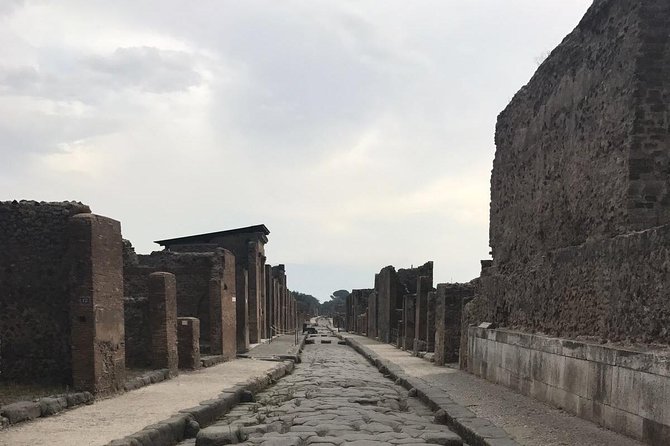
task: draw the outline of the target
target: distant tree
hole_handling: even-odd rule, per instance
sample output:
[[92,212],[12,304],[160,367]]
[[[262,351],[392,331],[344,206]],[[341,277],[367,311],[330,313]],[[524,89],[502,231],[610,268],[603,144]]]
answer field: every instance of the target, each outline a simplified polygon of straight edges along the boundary
[[320,314],[320,309],[321,305],[319,301],[314,296],[294,291],[293,294],[296,300],[297,311],[299,320],[301,322],[307,321],[307,320]]
[[325,316],[332,317],[334,318],[340,316],[342,318],[345,312],[346,299],[350,294],[350,292],[346,290],[337,290],[332,293],[330,300],[321,304],[321,314]]

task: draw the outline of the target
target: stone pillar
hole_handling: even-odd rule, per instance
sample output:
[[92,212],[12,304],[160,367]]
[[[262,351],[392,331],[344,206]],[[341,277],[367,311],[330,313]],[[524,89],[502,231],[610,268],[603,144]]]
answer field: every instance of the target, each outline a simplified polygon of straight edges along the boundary
[[427,294],[427,314],[426,347],[426,352],[434,352],[435,334],[435,318],[436,294],[433,290]]
[[125,365],[122,240],[120,222],[92,214],[79,214],[71,217],[68,228],[69,244],[69,252],[71,261],[70,280],[71,292],[70,299],[72,374],[73,384],[76,389],[86,390],[99,394],[110,394],[123,389],[125,381]]
[[402,296],[399,292],[399,284],[397,274],[395,270],[391,265],[382,269],[377,276],[375,290],[377,294],[377,335],[380,341],[386,343],[397,342],[397,338],[399,329],[398,322],[399,316],[402,312],[397,310],[402,310]]
[[272,335],[272,328],[274,317],[273,285],[272,278],[272,269],[271,265],[264,265],[265,293],[266,291],[265,302],[266,314],[265,318],[266,328],[266,335],[269,339]]
[[154,369],[168,369],[171,376],[178,375],[177,326],[176,277],[172,274],[165,272],[156,272],[149,275],[148,287],[149,291],[149,323],[151,335],[151,364]]
[[367,325],[367,337],[373,339],[377,339],[377,294],[373,291],[370,295],[368,299]]
[[403,310],[403,330],[404,336],[402,344],[402,348],[405,350],[410,350],[414,348],[415,324],[415,309],[416,295],[412,294],[404,295]]
[[266,270],[265,266],[266,258],[263,254],[260,258],[259,276],[260,290],[259,298],[260,310],[260,338],[264,339],[268,339],[267,320],[267,315],[268,311],[267,302],[266,276]]
[[[237,353],[243,353],[249,350],[248,310],[248,294],[248,274],[246,269],[236,272],[236,327]],[[240,264],[236,263],[236,268],[240,268]]]
[[428,330],[427,325],[427,300],[428,294],[432,289],[432,279],[427,276],[419,276],[417,280],[417,295],[415,309],[415,337],[413,350],[415,355],[420,351],[426,351]]
[[280,304],[279,283],[276,277],[273,280],[273,307],[274,305],[273,314],[273,334],[277,335],[279,331],[280,321]]
[[474,289],[472,285],[468,284],[439,284],[437,288],[437,297],[435,321],[436,330],[435,333],[435,353],[434,360],[436,365],[442,365],[459,361],[459,357],[461,337],[461,323],[463,308],[465,304],[471,300],[474,294]]
[[179,317],[177,326],[178,340],[178,364],[180,369],[190,369],[194,370],[201,368],[199,343],[200,335],[200,323],[199,319],[192,317]]
[[258,242],[250,241],[247,246],[248,250],[248,330],[249,342],[253,344],[260,342],[260,326],[261,322],[260,311],[260,290],[261,274],[260,267],[261,255],[259,251]]
[[229,251],[220,248],[222,266],[215,269],[209,283],[209,302],[210,350],[212,355],[222,355],[227,359],[235,359],[237,351],[237,323],[236,292],[236,273],[235,256]]

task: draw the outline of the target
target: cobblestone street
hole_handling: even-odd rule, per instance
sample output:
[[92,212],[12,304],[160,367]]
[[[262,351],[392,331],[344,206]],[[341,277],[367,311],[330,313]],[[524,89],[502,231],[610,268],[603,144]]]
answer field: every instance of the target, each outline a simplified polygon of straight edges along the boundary
[[381,374],[360,355],[348,346],[339,344],[337,338],[321,333],[309,338],[302,357],[302,363],[297,365],[293,374],[282,379],[275,385],[257,395],[256,402],[241,403],[213,425],[200,431],[197,438],[182,442],[182,446],[188,445],[207,446],[235,443],[254,445],[279,446],[319,444],[325,445],[431,444],[454,445],[464,444],[459,436],[449,430],[446,426],[433,423],[433,412],[416,398],[409,396],[406,390]]

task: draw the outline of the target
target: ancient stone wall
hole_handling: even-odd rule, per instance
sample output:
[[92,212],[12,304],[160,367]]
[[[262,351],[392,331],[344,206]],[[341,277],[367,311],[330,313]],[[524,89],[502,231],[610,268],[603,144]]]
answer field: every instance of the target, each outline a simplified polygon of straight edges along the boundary
[[398,269],[397,273],[398,277],[398,280],[404,289],[403,294],[413,294],[417,293],[418,278],[422,276],[427,277],[432,285],[433,279],[433,262],[431,261],[425,263],[425,264],[415,268]]
[[70,322],[67,249],[68,245],[68,223],[71,216],[90,212],[89,207],[77,202],[51,203],[28,201],[0,202],[0,340],[0,379],[25,382],[44,381],[62,384],[71,384]]
[[366,322],[367,322],[367,327],[366,334],[368,338],[376,339],[378,335],[377,322],[377,318],[378,314],[377,309],[377,293],[373,290],[368,297],[368,306]]
[[149,301],[147,296],[138,296],[136,297],[124,297],[124,318],[125,334],[126,356],[126,366],[132,368],[147,368],[151,366],[151,333],[149,325]]
[[109,218],[91,214],[82,213],[71,217],[68,226],[69,248],[68,246],[70,297],[70,340],[72,352],[72,382],[75,389],[84,390],[103,395],[114,393],[123,389],[125,382],[125,356],[123,290],[123,264],[121,226],[119,222]]
[[474,322],[488,320],[509,327],[567,337],[592,336],[602,339],[668,343],[670,336],[662,326],[668,320],[665,277],[667,229],[662,226],[670,222],[670,56],[670,3],[664,0],[637,2],[596,0],[577,28],[550,55],[527,84],[500,115],[496,131],[496,153],[491,181],[491,215],[490,238],[494,262],[489,274],[481,279],[479,298],[466,313]]
[[395,268],[392,266],[387,266],[380,271],[377,276],[375,282],[377,322],[377,336],[381,342],[390,343],[397,343],[398,317],[396,310],[402,310],[402,297],[401,288]]
[[474,286],[470,283],[461,284],[459,283],[450,283],[448,284],[438,284],[436,294],[435,317],[435,334],[434,361],[436,365],[442,365],[459,361],[459,356],[461,341],[461,324],[463,308],[473,297],[474,293]]
[[[126,301],[130,298],[136,299],[148,296],[148,278],[150,273],[163,271],[175,274],[177,285],[177,309],[179,317],[197,317],[200,321],[200,348],[205,352],[209,352],[211,334],[210,305],[209,299],[210,285],[210,279],[214,278],[224,280],[226,251],[220,248],[212,252],[185,252],[163,251],[154,252],[149,255],[137,255],[137,263],[128,263],[124,265],[124,294]],[[126,319],[126,324],[133,334],[142,328],[130,327],[132,321]],[[234,292],[236,284],[228,284],[228,288]],[[132,255],[125,255],[126,260],[132,259]],[[131,351],[137,347],[131,346]]]

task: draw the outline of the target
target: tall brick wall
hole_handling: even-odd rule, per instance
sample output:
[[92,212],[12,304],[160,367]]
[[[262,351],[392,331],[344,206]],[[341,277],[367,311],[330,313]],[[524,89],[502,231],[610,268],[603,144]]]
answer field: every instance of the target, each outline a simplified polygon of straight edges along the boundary
[[568,337],[591,336],[601,339],[670,343],[670,337],[663,326],[667,324],[667,281],[662,272],[665,267],[667,226],[670,222],[670,36],[670,3],[665,0],[630,1],[596,0],[575,31],[565,38],[500,115],[496,131],[496,153],[491,181],[491,215],[490,238],[494,264],[480,280],[478,296],[465,313],[472,323],[487,319],[507,327]]
[[68,247],[68,223],[71,216],[90,212],[89,207],[77,202],[51,203],[28,201],[0,202],[0,340],[0,380],[31,382],[36,381],[71,384],[71,357],[69,341],[70,335],[70,322],[67,251]]

